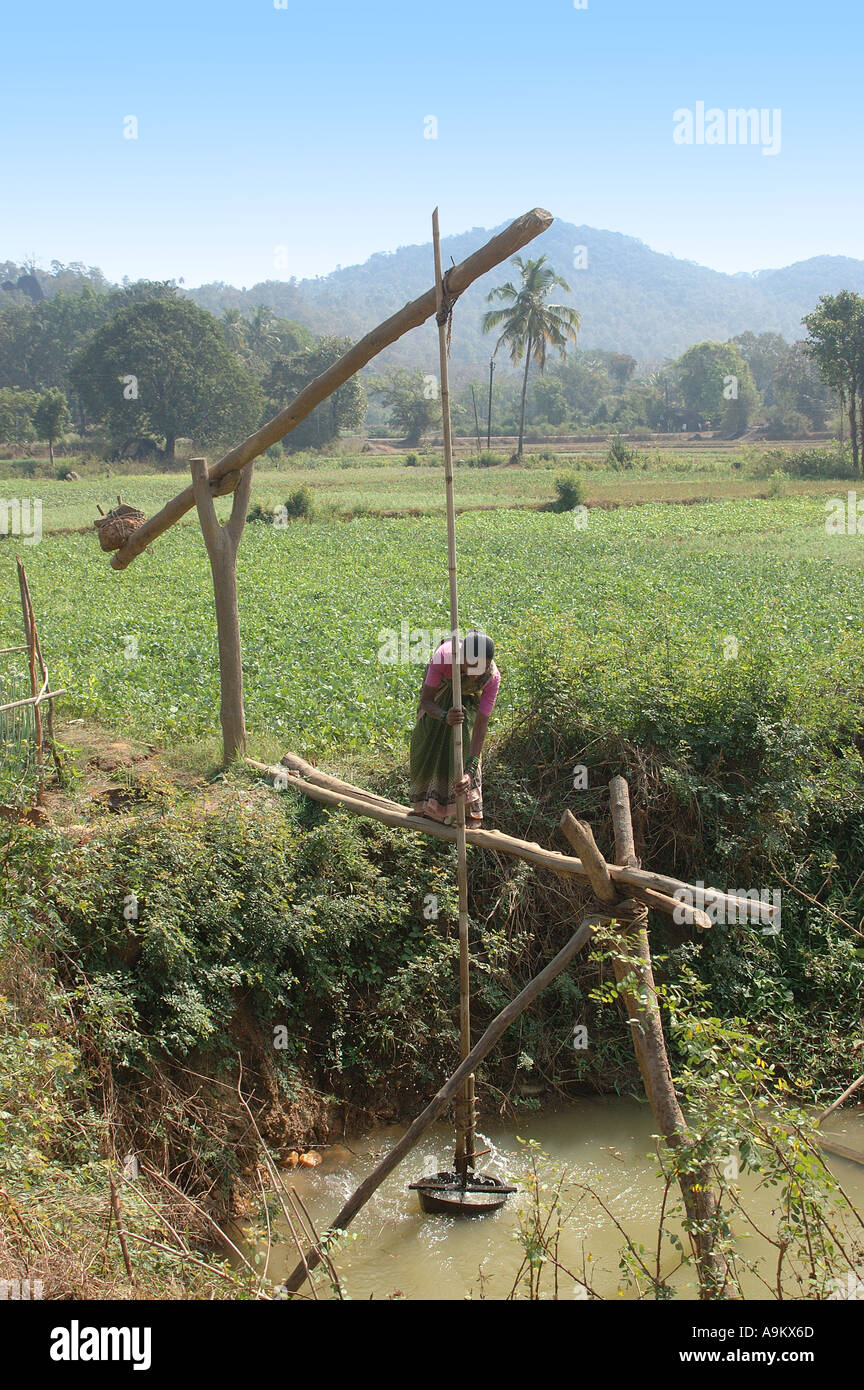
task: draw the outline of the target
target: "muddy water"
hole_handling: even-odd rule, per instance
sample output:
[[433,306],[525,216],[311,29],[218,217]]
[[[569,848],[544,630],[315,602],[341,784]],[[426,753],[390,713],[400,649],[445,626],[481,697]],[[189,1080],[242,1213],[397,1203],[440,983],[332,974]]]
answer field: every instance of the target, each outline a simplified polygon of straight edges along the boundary
[[[592,1186],[634,1242],[654,1251],[663,1188],[652,1151],[653,1116],[647,1106],[629,1098],[584,1099],[561,1111],[534,1113],[514,1123],[486,1121],[479,1126],[490,1152],[478,1167],[497,1176],[518,1179],[527,1170],[530,1154],[526,1141],[536,1141],[552,1163],[569,1175],[564,1187],[563,1208],[569,1215],[559,1244],[559,1259],[579,1276],[587,1268],[593,1289],[605,1298],[637,1296],[623,1284],[618,1266],[623,1239],[612,1220],[578,1184]],[[469,1297],[506,1298],[521,1261],[518,1208],[527,1206],[524,1188],[497,1214],[467,1221],[421,1213],[417,1194],[406,1189],[409,1182],[452,1165],[452,1132],[444,1125],[434,1127],[415,1150],[387,1180],[352,1225],[353,1240],[346,1241],[335,1261],[351,1298],[449,1300]],[[300,1193],[319,1227],[325,1228],[374,1163],[403,1134],[403,1126],[377,1128],[362,1139],[325,1151],[321,1167],[287,1172],[286,1179]],[[824,1132],[864,1153],[864,1111],[864,1107],[832,1116]],[[745,1174],[740,1185],[747,1209],[768,1227],[777,1192],[757,1190],[757,1179]],[[864,1167],[828,1156],[829,1164],[860,1211],[864,1211]],[[268,1277],[278,1281],[297,1259],[290,1241],[271,1250]],[[672,1277],[679,1297],[695,1297],[695,1286],[688,1270]],[[563,1299],[583,1296],[573,1280],[561,1275],[558,1296]],[[748,1258],[759,1252],[759,1238],[750,1234],[741,1243]],[[667,1274],[678,1261],[667,1241],[661,1267]],[[759,1284],[743,1281],[748,1296],[760,1297]]]

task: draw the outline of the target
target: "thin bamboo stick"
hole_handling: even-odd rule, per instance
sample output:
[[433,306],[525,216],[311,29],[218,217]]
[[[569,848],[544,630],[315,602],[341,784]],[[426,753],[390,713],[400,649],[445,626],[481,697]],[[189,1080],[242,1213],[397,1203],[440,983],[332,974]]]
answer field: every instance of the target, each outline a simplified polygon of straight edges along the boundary
[[[25,612],[24,619],[26,632],[32,632],[36,654],[42,678],[43,688],[47,689],[50,684],[48,670],[43,655],[28,581],[22,564],[21,569],[21,578],[23,585],[22,599]],[[54,734],[54,713],[52,700],[48,699],[46,721],[47,737],[46,741],[51,752],[58,775],[62,778],[63,772],[62,760],[59,755]]]
[[[432,227],[438,337],[446,498],[451,662],[454,708],[462,708],[461,669],[452,441],[449,395],[449,371],[447,338],[451,307],[445,303],[442,272],[438,207],[432,214]],[[468,937],[467,867],[465,796],[457,792],[456,827],[459,939],[460,977],[460,1046],[462,1060],[470,1053],[470,975]],[[463,1175],[473,1163],[474,1144],[473,1077],[468,1076],[465,1082],[459,1107],[455,1167]],[[452,725],[454,752],[454,777],[457,785],[463,777],[463,724]]]
[[24,699],[6,704],[0,706],[0,713],[16,708],[28,705],[40,705],[46,702],[49,702],[59,695],[67,693],[64,687],[57,690],[49,691],[43,690],[40,694],[35,697],[31,696]]
[[36,638],[32,607],[29,600],[23,563],[18,558],[17,567],[25,631],[28,645],[28,660],[34,721],[35,758],[36,768],[36,804],[40,807],[44,805],[44,786],[45,782],[43,737],[36,671]]

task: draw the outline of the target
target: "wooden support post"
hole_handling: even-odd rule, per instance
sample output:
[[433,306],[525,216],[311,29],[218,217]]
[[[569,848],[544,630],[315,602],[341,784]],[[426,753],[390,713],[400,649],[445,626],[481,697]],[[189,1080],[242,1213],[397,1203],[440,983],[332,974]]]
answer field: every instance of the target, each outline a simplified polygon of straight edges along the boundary
[[220,717],[223,739],[223,761],[226,766],[237,756],[245,756],[246,739],[241,648],[236,578],[236,560],[246,516],[252,479],[252,467],[245,470],[235,490],[230,517],[224,525],[220,525],[215,509],[205,458],[192,458],[190,464],[195,501],[212,572],[217,623],[220,671]]
[[[596,927],[593,922],[585,921],[562,949],[491,1022],[477,1043],[423,1111],[412,1123],[402,1138],[363,1181],[329,1226],[329,1230],[344,1230],[371,1197],[384,1180],[411,1150],[464,1084],[467,1078],[492,1049],[510,1026],[533,1001],[566,967],[591,938]],[[320,1248],[313,1248],[285,1280],[284,1288],[290,1292],[296,1292],[307,1276],[321,1261]]]
[[[438,335],[446,498],[450,627],[451,631],[453,702],[455,708],[462,707],[458,592],[455,525],[455,507],[449,389],[448,352],[448,332],[452,308],[445,300],[442,273],[438,211],[436,206],[432,218],[433,247]],[[457,793],[456,826],[460,984],[460,1034],[461,1058],[470,1053],[470,964],[469,960],[465,796]],[[456,1171],[464,1177],[474,1161],[474,1077],[467,1076],[457,1109]],[[458,784],[464,774],[463,726],[457,723],[453,727],[454,779]]]
[[[678,1153],[677,1174],[687,1216],[688,1233],[697,1266],[701,1297],[708,1299],[722,1296],[729,1278],[727,1263],[714,1249],[714,1220],[718,1202],[712,1190],[709,1165],[697,1162],[691,1169],[686,1162],[687,1151],[692,1145],[673,1084],[654,979],[647,929],[642,925],[625,938],[627,949],[613,959],[615,976],[629,1016],[634,1048],[647,1095],[660,1130],[670,1147]],[[609,785],[617,858],[621,867],[639,868],[634,845],[628,786],[624,777],[614,777]]]

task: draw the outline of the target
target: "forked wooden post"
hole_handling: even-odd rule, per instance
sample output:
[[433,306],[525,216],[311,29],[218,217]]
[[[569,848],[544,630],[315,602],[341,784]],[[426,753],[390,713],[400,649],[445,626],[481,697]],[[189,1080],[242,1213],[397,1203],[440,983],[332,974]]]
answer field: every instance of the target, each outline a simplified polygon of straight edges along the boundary
[[192,458],[190,464],[195,501],[211,568],[216,612],[220,671],[220,717],[223,739],[223,760],[226,766],[236,757],[245,755],[246,741],[242,663],[236,578],[236,560],[245,521],[252,480],[253,464],[244,469],[234,493],[230,518],[221,526],[216,515],[206,458]]
[[[674,1089],[655,983],[647,928],[642,924],[622,939],[627,949],[613,959],[614,973],[628,1012],[635,1051],[647,1096],[659,1127],[670,1147],[678,1152],[677,1176],[686,1212],[688,1234],[694,1254],[702,1299],[722,1297],[730,1274],[725,1260],[715,1249],[715,1220],[718,1201],[713,1191],[710,1167],[701,1161],[688,1166],[686,1159],[693,1142]],[[618,865],[628,868],[640,868],[635,851],[628,783],[618,775],[609,782],[611,808]]]

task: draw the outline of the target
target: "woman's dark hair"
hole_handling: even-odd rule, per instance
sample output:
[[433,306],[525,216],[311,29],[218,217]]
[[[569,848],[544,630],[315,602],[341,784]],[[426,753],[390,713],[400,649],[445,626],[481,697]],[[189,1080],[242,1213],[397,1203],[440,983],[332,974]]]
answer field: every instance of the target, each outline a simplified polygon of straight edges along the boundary
[[463,645],[464,659],[469,667],[488,663],[494,658],[494,640],[478,629],[472,629],[466,632]]

